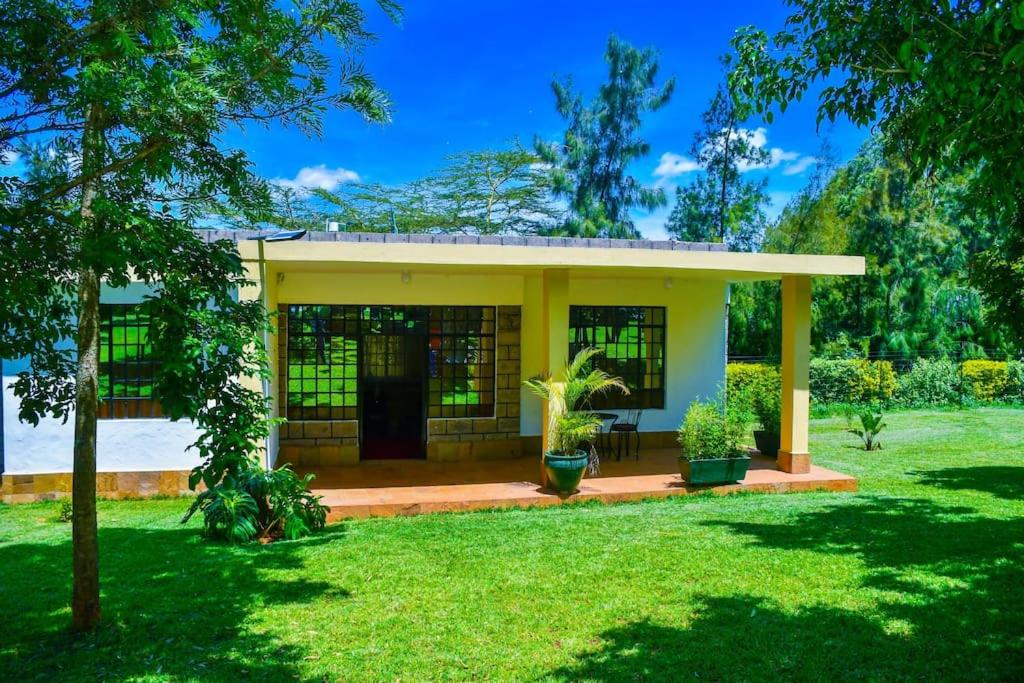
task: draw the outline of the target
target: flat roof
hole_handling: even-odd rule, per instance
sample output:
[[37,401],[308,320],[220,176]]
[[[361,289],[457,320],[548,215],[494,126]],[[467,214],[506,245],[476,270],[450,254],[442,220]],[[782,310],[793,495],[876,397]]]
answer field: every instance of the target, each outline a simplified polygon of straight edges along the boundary
[[[864,257],[849,256],[729,252],[723,244],[683,242],[668,240],[632,240],[522,236],[329,232],[310,231],[300,240],[263,243],[265,260],[280,270],[324,271],[343,266],[348,270],[382,271],[398,268],[415,268],[428,271],[507,272],[554,269],[566,269],[575,277],[631,277],[671,276],[720,279],[734,281],[776,279],[789,275],[835,276],[864,274]],[[206,242],[225,239],[236,241],[243,260],[259,259],[259,242],[251,238],[273,234],[269,231],[201,230]]]

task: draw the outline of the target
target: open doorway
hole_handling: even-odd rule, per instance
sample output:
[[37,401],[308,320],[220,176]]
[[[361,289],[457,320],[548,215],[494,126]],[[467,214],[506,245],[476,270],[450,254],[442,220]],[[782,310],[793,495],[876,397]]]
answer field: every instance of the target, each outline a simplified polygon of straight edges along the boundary
[[383,318],[390,318],[393,313],[400,311],[406,325],[384,325],[363,335],[361,353],[361,459],[368,460],[425,458],[425,407],[427,372],[427,340],[424,326],[408,314],[413,311],[396,308],[382,311]]

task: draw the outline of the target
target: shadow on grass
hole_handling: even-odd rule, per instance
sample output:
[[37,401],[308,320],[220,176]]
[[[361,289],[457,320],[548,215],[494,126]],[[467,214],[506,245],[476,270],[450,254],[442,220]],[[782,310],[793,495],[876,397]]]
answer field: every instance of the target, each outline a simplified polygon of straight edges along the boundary
[[784,552],[772,571],[785,571],[787,557],[792,560],[793,572],[799,572],[801,553],[814,552],[829,555],[855,554],[865,566],[861,581],[875,596],[873,609],[844,608],[840,599],[826,598],[827,602],[792,607],[745,594],[694,597],[696,612],[685,626],[637,620],[601,633],[600,644],[568,666],[550,672],[547,677],[562,680],[624,681],[631,680],[765,680],[777,679],[836,680],[936,679],[941,680],[1024,680],[1024,542],[1024,519],[992,519],[975,514],[972,509],[939,505],[920,499],[902,500],[868,496],[850,504],[798,514],[786,524],[712,521],[750,539],[753,545]]
[[[344,532],[343,527],[335,526],[308,540],[264,546],[231,547],[201,540],[194,528],[166,529],[100,528],[100,540],[103,619],[100,628],[91,635],[73,637],[69,632],[71,542],[52,544],[10,544],[0,548],[0,600],[4,607],[4,637],[0,645],[0,659],[12,680],[44,679],[109,680],[153,676],[166,679],[277,680],[298,677],[296,665],[307,654],[281,642],[271,629],[265,632],[246,622],[252,611],[273,605],[348,598],[348,591],[329,583],[302,579],[303,561],[298,551],[312,544],[328,543]],[[268,571],[295,570],[284,579]]]
[[1024,467],[1004,466],[981,466],[977,467],[948,468],[910,473],[919,477],[919,483],[952,490],[970,490],[989,493],[1008,500],[1024,500]]

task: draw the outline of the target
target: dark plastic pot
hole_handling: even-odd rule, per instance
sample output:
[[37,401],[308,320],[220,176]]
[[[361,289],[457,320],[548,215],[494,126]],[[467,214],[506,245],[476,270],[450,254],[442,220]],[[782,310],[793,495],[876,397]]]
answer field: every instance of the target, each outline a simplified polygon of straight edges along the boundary
[[754,438],[757,449],[762,455],[773,458],[777,457],[778,452],[780,448],[780,435],[765,431],[754,431]]
[[688,460],[680,457],[680,469],[683,480],[690,484],[703,485],[733,483],[743,479],[746,475],[750,461],[750,456],[733,458],[705,459]]
[[577,490],[589,462],[589,454],[581,450],[571,455],[551,453],[544,453],[543,463],[549,486],[560,494],[565,495],[571,494]]

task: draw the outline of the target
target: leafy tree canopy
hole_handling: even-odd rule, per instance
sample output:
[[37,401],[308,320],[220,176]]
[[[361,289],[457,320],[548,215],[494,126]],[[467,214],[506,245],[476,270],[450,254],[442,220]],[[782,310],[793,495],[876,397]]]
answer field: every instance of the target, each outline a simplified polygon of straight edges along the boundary
[[748,105],[737,103],[725,86],[720,85],[702,117],[703,127],[696,133],[690,152],[702,170],[689,185],[677,188],[675,205],[666,225],[668,233],[684,241],[712,242],[726,242],[732,250],[752,251],[757,247],[767,223],[765,208],[768,203],[767,178],[749,180],[743,176],[744,171],[769,165],[770,152],[755,143],[754,132],[742,126],[751,113]]
[[[321,50],[332,43],[348,54],[372,37],[364,28],[365,12],[355,3],[333,0],[298,0],[286,8],[270,0],[233,3],[102,0],[91,1],[7,0],[0,5],[0,155],[19,150],[30,164],[27,174],[0,183],[0,296],[4,301],[0,332],[0,357],[28,357],[31,363],[15,384],[23,419],[35,421],[46,415],[75,419],[73,515],[74,567],[73,625],[90,629],[99,618],[99,586],[96,553],[95,478],[100,282],[117,288],[139,279],[154,286],[148,305],[154,319],[151,341],[162,363],[157,395],[172,418],[192,418],[203,432],[196,446],[205,463],[200,473],[208,487],[254,461],[256,443],[268,432],[265,401],[243,378],[266,371],[261,338],[268,322],[259,302],[235,301],[238,288],[247,285],[247,271],[231,243],[206,244],[192,229],[214,201],[254,219],[266,214],[270,195],[242,151],[226,148],[220,140],[230,127],[275,122],[317,135],[327,108],[349,108],[375,122],[387,118],[388,101],[358,64],[334,64]],[[379,7],[396,17],[397,6],[382,0]]]
[[730,84],[770,121],[774,112],[801,98],[815,82],[824,85],[818,98],[818,122],[844,116],[861,126],[878,122],[889,152],[905,157],[916,176],[926,175],[938,169],[972,171],[965,181],[963,200],[998,226],[998,242],[977,257],[974,278],[992,309],[992,315],[1024,341],[1024,302],[1018,294],[1024,289],[1024,164],[1020,164],[1020,151],[1024,146],[1024,4],[1017,2],[976,2],[972,0],[873,0],[853,4],[844,0],[786,0],[793,10],[782,31],[772,36],[752,27],[741,29],[733,42],[739,59]]
[[649,153],[650,145],[638,135],[643,113],[656,111],[668,103],[676,82],[672,77],[660,86],[656,84],[658,69],[656,53],[651,49],[639,50],[611,36],[604,56],[608,66],[608,79],[600,88],[597,96],[591,103],[585,103],[582,94],[576,91],[571,78],[562,83],[552,82],[558,113],[569,123],[563,139],[558,145],[539,139],[535,145],[538,154],[551,168],[554,195],[568,200],[569,216],[560,231],[571,236],[627,238],[640,237],[629,215],[630,208],[639,207],[650,210],[666,204],[662,189],[645,186],[627,172],[629,164]]

